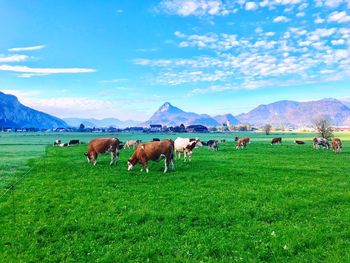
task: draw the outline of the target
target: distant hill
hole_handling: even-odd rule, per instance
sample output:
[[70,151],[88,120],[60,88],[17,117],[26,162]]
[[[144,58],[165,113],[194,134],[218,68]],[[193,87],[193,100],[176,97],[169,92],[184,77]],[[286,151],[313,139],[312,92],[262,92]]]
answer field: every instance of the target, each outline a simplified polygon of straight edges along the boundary
[[350,108],[350,99],[346,99],[348,100],[341,100],[341,102],[345,105]]
[[231,114],[226,114],[224,115],[218,115],[213,118],[220,124],[226,124],[228,120],[229,121],[231,125],[235,125],[239,124],[239,123],[238,119]]
[[78,118],[64,118],[63,120],[69,125],[73,127],[79,127],[81,123],[86,127],[92,128],[93,127],[99,128],[106,127],[104,128],[110,127],[114,127],[121,128],[137,126],[141,123],[140,122],[131,120],[123,121],[120,120],[115,118],[110,118],[100,119],[102,120],[92,118],[88,119]]
[[156,124],[160,124],[170,126],[174,126],[182,124],[186,125],[195,124],[199,124],[207,126],[215,126],[220,125],[217,120],[206,114],[198,114],[191,112],[186,112],[172,105],[168,102],[166,102],[155,112],[149,120],[143,123],[143,125]]
[[350,126],[350,108],[338,100],[334,99],[323,99],[318,101],[300,102],[284,100],[265,105],[261,105],[247,113],[236,116],[237,119],[242,123],[248,123],[257,126],[262,126],[267,123],[268,123],[274,126],[302,127],[312,126],[314,120],[321,117],[326,117],[331,121],[333,125],[340,126]]
[[53,116],[33,109],[23,105],[19,101],[15,96],[1,92],[0,93],[0,127],[9,128],[29,128],[48,129],[62,127],[69,127],[63,120]]

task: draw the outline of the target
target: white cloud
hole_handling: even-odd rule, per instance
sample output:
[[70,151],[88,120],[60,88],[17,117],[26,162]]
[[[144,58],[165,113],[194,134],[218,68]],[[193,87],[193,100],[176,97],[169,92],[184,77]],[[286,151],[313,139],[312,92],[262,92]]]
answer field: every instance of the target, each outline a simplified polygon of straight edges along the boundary
[[308,7],[308,3],[302,3],[298,8],[298,10],[303,10],[307,8]]
[[179,43],[179,47],[183,47],[181,48],[185,47],[188,47],[189,46],[188,42],[183,41]]
[[273,21],[275,23],[283,22],[287,22],[291,20],[290,19],[284,16],[278,16],[274,18]]
[[331,8],[336,8],[342,4],[345,3],[347,3],[347,0],[317,0],[316,3],[317,6],[323,6]]
[[266,32],[265,35],[271,37],[275,35],[275,32]]
[[314,23],[319,24],[323,23],[325,20],[326,19],[323,19],[318,16],[314,21]]
[[335,73],[335,70],[325,69],[326,70],[321,70],[320,73],[323,74],[331,74]]
[[338,40],[333,40],[331,41],[332,45],[342,45],[346,43],[344,39],[340,39]]
[[6,56],[0,55],[0,61],[1,63],[16,62],[20,62],[28,60],[29,57],[26,55],[14,55]]
[[8,51],[13,52],[27,51],[31,51],[38,50],[42,49],[46,47],[45,45],[37,45],[37,46],[21,47],[12,48],[8,49]]
[[38,73],[24,73],[22,74],[17,75],[18,77],[23,78],[29,78],[39,76],[46,76],[50,74]]
[[4,71],[8,71],[22,73],[44,74],[54,74],[75,73],[84,73],[95,72],[95,69],[85,68],[33,68],[25,66],[16,66],[4,65],[0,65],[0,70]]
[[227,15],[228,11],[221,1],[222,0],[164,0],[160,3],[159,7],[162,11],[168,14],[174,15],[185,16],[193,16],[216,15]]
[[125,78],[117,78],[119,79],[104,80],[99,81],[99,83],[119,83],[127,81],[127,79]]
[[299,46],[310,46],[312,42],[308,40],[304,41],[300,41],[299,43]]
[[255,2],[247,2],[245,6],[245,9],[248,10],[255,10],[259,7],[258,6]]
[[345,11],[341,11],[341,12],[336,11],[332,13],[328,16],[328,22],[336,22],[341,23],[350,22],[350,15],[349,17]]
[[304,17],[305,16],[305,12],[298,12],[296,15],[296,17]]
[[212,82],[221,81],[225,80],[233,75],[233,72],[220,70],[215,70],[212,72],[205,72],[200,70],[196,71],[192,71],[184,70],[186,71],[174,72],[168,72],[160,74],[157,78],[157,82],[162,84],[171,85],[178,85],[186,83],[207,82]]

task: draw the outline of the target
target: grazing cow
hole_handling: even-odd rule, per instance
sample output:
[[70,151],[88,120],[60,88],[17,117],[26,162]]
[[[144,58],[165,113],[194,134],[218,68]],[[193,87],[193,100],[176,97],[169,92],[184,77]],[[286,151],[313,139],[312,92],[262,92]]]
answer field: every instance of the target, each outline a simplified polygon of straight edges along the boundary
[[243,138],[241,139],[239,139],[236,144],[236,149],[242,149],[246,147],[247,143]]
[[236,137],[235,135],[234,140],[236,143],[239,139],[239,137],[237,136]]
[[210,150],[217,151],[219,147],[218,146],[218,140],[209,140],[207,143],[208,149]]
[[[203,146],[199,139],[197,138],[190,139],[188,138],[181,138],[179,137],[175,140],[174,145],[175,143],[175,154],[179,160],[181,157],[181,153],[184,153],[184,161],[188,160],[187,159],[187,157],[189,157],[189,161],[192,154],[192,150],[194,147],[199,146],[199,147]],[[192,149],[191,150],[186,149],[187,145],[188,146]]]
[[327,139],[320,137],[318,138],[314,138],[313,141],[313,148],[318,149],[320,147],[322,147],[328,149],[330,148],[330,145]]
[[128,171],[132,170],[135,166],[139,162],[142,166],[141,172],[144,168],[148,174],[149,171],[148,166],[148,160],[159,161],[165,158],[165,166],[164,173],[166,173],[169,167],[169,163],[174,171],[174,141],[169,139],[164,139],[166,140],[151,142],[143,143],[139,144],[131,157],[128,161]]
[[70,140],[69,143],[69,145],[73,145],[80,144],[80,141],[78,140]]
[[250,144],[251,142],[249,137],[247,136],[243,137],[242,139],[245,143],[246,144]]
[[281,144],[282,142],[282,138],[280,137],[276,138],[273,138],[271,142],[271,145],[276,144]]
[[59,140],[55,140],[53,144],[53,146],[59,146],[61,144],[61,140],[57,139]]
[[96,165],[97,159],[98,154],[111,154],[111,160],[110,165],[112,165],[116,163],[118,159],[119,155],[119,148],[120,142],[118,138],[96,138],[89,142],[88,147],[88,152],[84,155],[88,157],[87,158],[88,162],[94,164],[92,165]]
[[157,141],[161,141],[160,140],[159,138],[153,138],[152,142],[153,140],[153,142]]
[[67,143],[61,143],[57,146],[62,147],[67,147],[70,145]]
[[334,138],[332,142],[332,146],[333,150],[337,153],[340,153],[342,150],[342,143],[340,139],[338,138]]
[[305,144],[305,142],[300,140],[295,140],[295,143],[299,145]]
[[190,144],[185,147],[183,151],[184,155],[184,162],[189,161],[191,161],[192,152],[195,147],[196,147],[197,141],[191,141]]
[[125,142],[124,149],[131,148],[135,149],[140,142],[140,140],[129,140]]

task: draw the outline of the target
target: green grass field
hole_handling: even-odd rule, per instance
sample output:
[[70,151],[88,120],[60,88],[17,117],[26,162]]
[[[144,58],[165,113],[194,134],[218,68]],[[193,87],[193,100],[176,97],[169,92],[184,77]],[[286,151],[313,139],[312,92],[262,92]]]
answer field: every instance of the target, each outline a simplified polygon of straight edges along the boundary
[[[78,138],[86,142],[102,134],[26,134],[21,135],[5,134],[0,137],[1,170],[8,165],[13,167],[1,174],[0,180],[5,186],[17,178],[29,167],[33,169],[16,188],[13,195],[6,195],[0,202],[0,257],[3,262],[77,261],[82,262],[147,262],[211,262],[215,261],[230,262],[350,262],[350,166],[350,134],[336,134],[344,140],[344,151],[338,155],[331,151],[312,149],[311,141],[313,134],[293,133],[266,135],[257,133],[249,135],[253,140],[246,150],[235,150],[232,138],[236,134],[212,134],[198,135],[204,140],[211,138],[229,138],[229,142],[221,144],[219,152],[212,152],[204,148],[194,149],[191,163],[175,162],[176,171],[163,175],[164,163],[150,163],[150,174],[140,173],[138,166],[133,172],[127,172],[127,161],[133,150],[122,150],[117,166],[109,167],[109,156],[100,156],[96,167],[89,165],[83,155],[86,150],[86,145],[65,148],[45,147],[59,137],[63,140]],[[178,135],[121,134],[117,136],[122,140],[131,139],[174,138]],[[269,142],[273,136],[283,136],[284,144],[271,146]],[[307,140],[307,145],[293,145],[294,138]]]

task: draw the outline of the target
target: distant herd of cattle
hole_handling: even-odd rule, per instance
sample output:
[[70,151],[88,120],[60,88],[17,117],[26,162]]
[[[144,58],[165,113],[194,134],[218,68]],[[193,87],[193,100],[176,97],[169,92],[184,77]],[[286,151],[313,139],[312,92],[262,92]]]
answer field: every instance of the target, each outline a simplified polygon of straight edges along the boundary
[[[89,163],[96,165],[98,154],[111,154],[111,159],[110,166],[117,162],[119,155],[119,150],[131,148],[135,150],[128,162],[128,171],[132,170],[136,164],[140,163],[142,167],[141,172],[145,169],[148,174],[148,161],[159,161],[164,159],[165,164],[164,173],[168,171],[170,165],[172,170],[174,167],[174,154],[179,160],[182,153],[184,156],[184,161],[191,161],[192,152],[195,147],[207,146],[209,150],[218,151],[219,147],[219,142],[226,142],[226,140],[217,140],[201,141],[197,138],[178,138],[174,140],[168,139],[161,140],[158,138],[153,138],[153,140],[149,142],[143,142],[140,140],[127,140],[124,144],[117,138],[97,138],[90,141],[88,145],[88,151],[85,155]],[[317,149],[321,148],[330,149],[332,147],[336,153],[340,153],[342,149],[342,143],[340,139],[336,138],[332,140],[331,145],[326,138],[313,138],[313,148]],[[247,147],[247,145],[251,143],[250,137],[246,136],[242,138],[234,137],[234,141],[236,142],[236,149],[242,149]],[[67,143],[64,143],[60,140],[56,140],[53,145],[63,147],[80,144],[80,140],[71,140]],[[273,138],[271,142],[272,145],[282,143],[282,137]],[[294,140],[297,145],[305,144],[305,142],[300,140]]]

